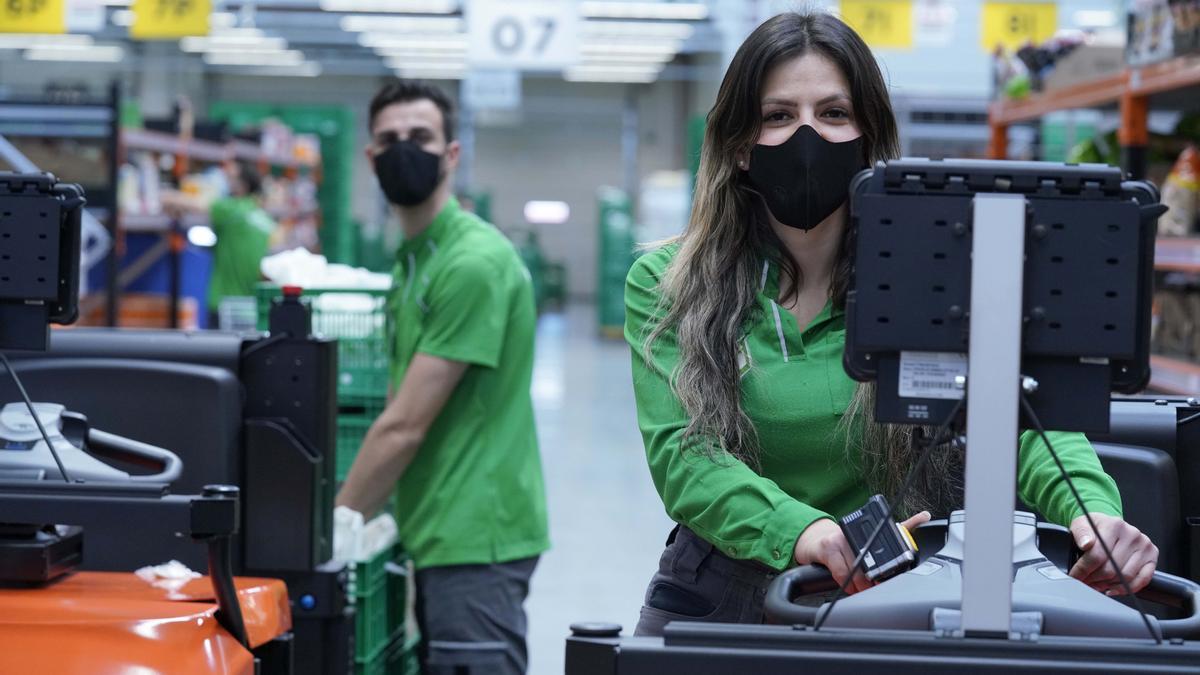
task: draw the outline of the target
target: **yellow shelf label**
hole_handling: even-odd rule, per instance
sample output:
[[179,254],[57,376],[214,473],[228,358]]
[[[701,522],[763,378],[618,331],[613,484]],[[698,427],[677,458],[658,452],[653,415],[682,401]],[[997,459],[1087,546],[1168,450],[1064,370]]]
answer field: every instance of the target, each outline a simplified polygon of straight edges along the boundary
[[1028,3],[1008,2],[985,2],[983,7],[981,29],[981,47],[987,52],[992,52],[997,45],[1002,45],[1009,50],[1014,50],[1029,42],[1038,44],[1052,37],[1057,28],[1057,5],[1052,2],[1032,2]]
[[0,33],[66,33],[65,0],[0,0]]
[[841,13],[843,20],[855,30],[871,48],[887,48],[912,49],[914,42],[913,29],[914,19],[913,2],[909,0],[841,0]]
[[144,40],[157,39],[174,39],[190,36],[201,36],[209,34],[209,17],[212,8],[211,0],[133,0],[132,7],[134,21],[130,29],[131,38]]

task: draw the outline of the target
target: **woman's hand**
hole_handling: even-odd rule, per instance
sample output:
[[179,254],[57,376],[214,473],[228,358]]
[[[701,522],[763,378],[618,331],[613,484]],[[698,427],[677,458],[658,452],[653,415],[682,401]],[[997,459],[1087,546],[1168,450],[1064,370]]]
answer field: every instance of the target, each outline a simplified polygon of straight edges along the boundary
[[[829,570],[837,584],[841,586],[845,583],[857,554],[850,546],[838,524],[828,519],[821,519],[810,524],[799,537],[794,548],[794,558],[797,564],[803,565],[816,563],[824,566]],[[848,594],[853,594],[875,585],[859,570],[854,570],[853,580],[847,588]],[[921,512],[903,522],[902,526],[910,530],[929,520],[931,515],[927,512]]]
[[[1095,521],[1097,529],[1111,551],[1113,558],[1128,582],[1132,592],[1137,593],[1148,584],[1156,568],[1159,551],[1146,535],[1136,528],[1120,518],[1101,513],[1094,512],[1089,515]],[[1072,521],[1070,529],[1076,544],[1083,554],[1070,571],[1071,576],[1108,595],[1123,595],[1125,591],[1094,534],[1086,516],[1080,516]]]

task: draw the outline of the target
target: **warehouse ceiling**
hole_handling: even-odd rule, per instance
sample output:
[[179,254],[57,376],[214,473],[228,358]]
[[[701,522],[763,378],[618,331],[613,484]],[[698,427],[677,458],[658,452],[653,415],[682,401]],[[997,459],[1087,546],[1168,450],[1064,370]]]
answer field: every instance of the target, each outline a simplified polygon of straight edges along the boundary
[[[469,29],[464,0],[276,0],[215,2],[209,23],[210,35],[166,41],[137,42],[129,37],[134,18],[131,0],[72,0],[102,5],[103,23],[91,31],[74,30],[66,35],[14,34],[0,36],[0,55],[34,61],[119,62],[136,66],[144,59],[166,59],[181,67],[193,67],[215,72],[303,76],[328,75],[397,75],[435,79],[462,79],[468,71]],[[528,75],[563,78],[572,81],[652,82],[658,79],[692,79],[700,74],[689,63],[688,55],[719,52],[721,43],[705,2],[659,2],[635,0],[579,1],[577,28],[570,33],[578,49],[578,61],[568,68],[521,66]]]

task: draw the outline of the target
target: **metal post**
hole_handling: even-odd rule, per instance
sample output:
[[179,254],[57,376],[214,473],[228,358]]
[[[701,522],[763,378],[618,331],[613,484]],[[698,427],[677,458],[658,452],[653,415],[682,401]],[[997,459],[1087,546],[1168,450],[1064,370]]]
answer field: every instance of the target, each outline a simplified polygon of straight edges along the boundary
[[966,461],[962,625],[967,636],[1008,637],[1011,628],[1013,516],[1016,475],[1026,201],[1023,195],[977,194],[973,203],[973,227]]
[[463,194],[472,188],[472,175],[475,156],[475,126],[474,121],[475,111],[467,102],[467,97],[465,93],[467,80],[464,76],[460,88],[457,137],[461,147],[459,162],[455,178],[455,190]]
[[109,95],[112,115],[108,148],[111,197],[108,207],[108,215],[106,225],[110,240],[110,247],[105,262],[105,325],[112,327],[117,325],[119,316],[120,289],[118,281],[121,245],[120,232],[120,206],[118,197],[119,169],[122,160],[121,129],[120,119],[121,97],[120,82],[114,80],[110,85]]
[[638,172],[639,117],[637,96],[634,89],[635,85],[626,85],[624,105],[622,118],[621,146],[623,177],[622,184],[627,196],[633,203],[637,203],[640,183]]

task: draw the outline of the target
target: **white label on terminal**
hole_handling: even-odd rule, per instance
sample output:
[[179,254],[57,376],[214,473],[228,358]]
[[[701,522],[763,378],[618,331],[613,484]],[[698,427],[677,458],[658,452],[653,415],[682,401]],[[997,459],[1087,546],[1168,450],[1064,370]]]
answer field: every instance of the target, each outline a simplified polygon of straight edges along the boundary
[[900,357],[899,396],[905,398],[947,399],[951,400],[964,398],[965,390],[958,385],[955,378],[967,376],[968,362],[966,354],[956,353],[902,351]]

